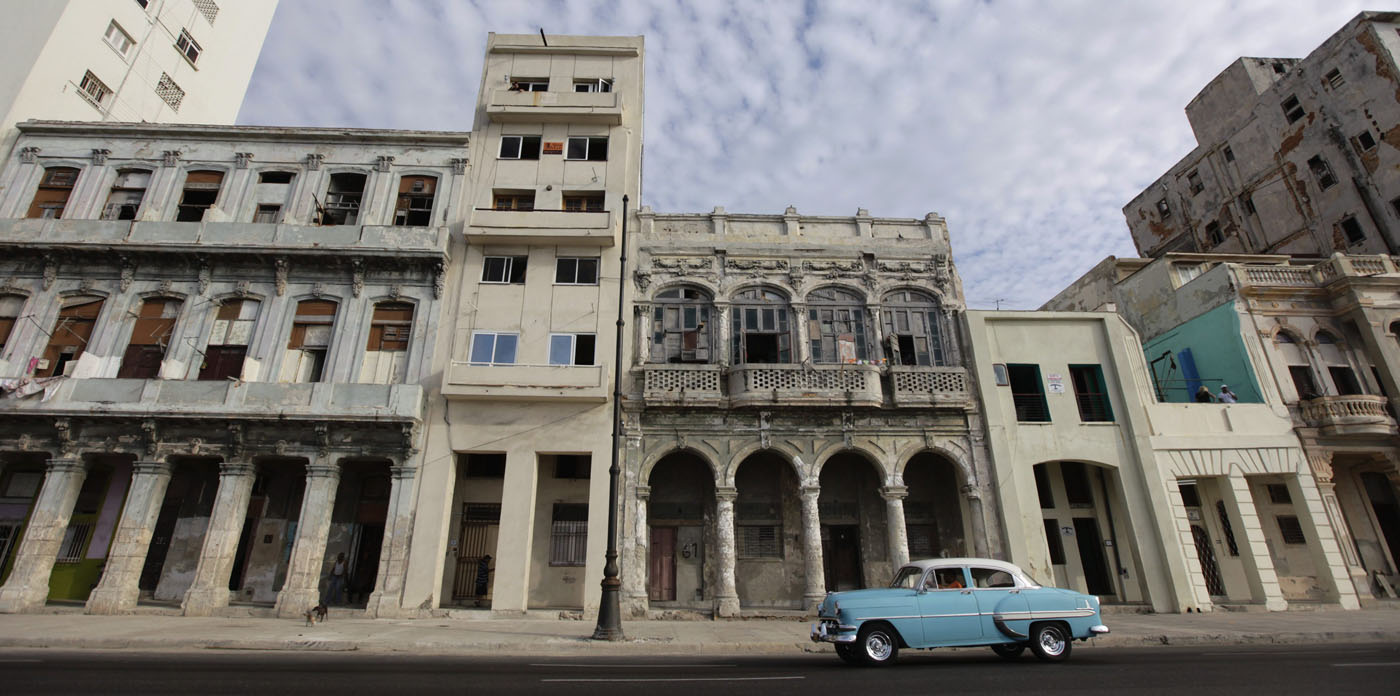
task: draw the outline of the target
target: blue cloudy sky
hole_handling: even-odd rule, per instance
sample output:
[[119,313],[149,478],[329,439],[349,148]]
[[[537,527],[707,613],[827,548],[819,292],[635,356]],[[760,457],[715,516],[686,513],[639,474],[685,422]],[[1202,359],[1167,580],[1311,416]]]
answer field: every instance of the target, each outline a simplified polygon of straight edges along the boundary
[[1107,255],[1134,255],[1120,208],[1195,145],[1182,108],[1204,85],[1238,56],[1302,57],[1367,5],[1350,0],[1281,2],[1277,0],[915,1],[625,0],[619,2],[502,0],[281,0],[239,119],[246,124],[469,130],[487,32],[646,35],[645,161],[642,203],[660,212],[704,212],[719,204],[732,212],[779,213],[790,204],[804,214],[853,215],[862,206],[878,217],[920,217],[932,210],[946,217],[970,307],[1034,308]]

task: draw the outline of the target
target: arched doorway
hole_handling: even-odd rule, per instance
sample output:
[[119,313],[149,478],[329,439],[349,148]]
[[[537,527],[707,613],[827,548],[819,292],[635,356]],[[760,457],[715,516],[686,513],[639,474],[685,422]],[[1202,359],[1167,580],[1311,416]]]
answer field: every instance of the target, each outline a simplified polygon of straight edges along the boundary
[[801,548],[801,510],[797,476],[791,464],[781,455],[772,451],[761,451],[746,457],[734,473],[737,496],[735,503],[735,570],[736,590],[742,606],[794,609],[801,607],[805,580],[804,557]]
[[887,523],[884,503],[880,493],[880,478],[878,470],[869,460],[856,452],[842,452],[833,456],[821,467],[820,480],[819,513],[821,531],[825,585],[827,591],[842,591],[884,585],[892,575],[889,561]]
[[920,452],[910,459],[904,470],[903,477],[908,493],[904,501],[904,510],[909,556],[911,560],[972,555],[972,544],[965,530],[970,526],[966,522],[967,509],[960,489],[962,484],[956,465],[944,457],[932,452]]
[[714,474],[706,462],[693,453],[681,451],[664,456],[653,468],[648,479],[650,490],[647,513],[649,530],[647,568],[647,598],[654,607],[706,607],[713,603],[716,565],[713,559],[715,544],[715,513]]

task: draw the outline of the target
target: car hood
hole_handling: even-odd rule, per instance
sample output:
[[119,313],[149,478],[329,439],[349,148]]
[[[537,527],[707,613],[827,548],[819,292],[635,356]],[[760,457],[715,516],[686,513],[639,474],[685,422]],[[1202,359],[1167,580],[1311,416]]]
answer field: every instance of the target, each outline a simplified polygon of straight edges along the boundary
[[856,590],[828,593],[820,608],[823,615],[835,616],[835,605],[839,603],[841,610],[846,611],[853,609],[871,609],[886,606],[893,607],[906,605],[916,594],[915,590],[904,588],[872,588],[868,589]]

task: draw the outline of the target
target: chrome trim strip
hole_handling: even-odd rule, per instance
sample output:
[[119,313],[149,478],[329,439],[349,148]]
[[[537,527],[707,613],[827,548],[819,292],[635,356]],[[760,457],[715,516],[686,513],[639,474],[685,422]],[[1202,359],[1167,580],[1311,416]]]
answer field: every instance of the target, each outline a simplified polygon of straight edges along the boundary
[[1026,639],[1028,636],[1013,629],[1005,624],[1003,618],[998,617],[994,617],[993,622],[997,629],[1009,637],[1017,639]]
[[1020,612],[1010,612],[992,613],[995,619],[1006,621],[1064,618],[1080,618],[1092,616],[1097,612],[1086,609],[1078,609],[1074,610],[1044,610]]

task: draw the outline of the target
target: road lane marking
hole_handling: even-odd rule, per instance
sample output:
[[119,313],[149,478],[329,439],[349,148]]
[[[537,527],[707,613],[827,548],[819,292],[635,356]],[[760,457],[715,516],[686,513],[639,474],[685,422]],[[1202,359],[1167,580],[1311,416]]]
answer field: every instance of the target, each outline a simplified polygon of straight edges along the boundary
[[0,663],[39,663],[42,661],[39,659],[0,659]]
[[1330,666],[1337,667],[1391,667],[1400,666],[1400,662],[1371,662],[1369,663],[1334,663]]
[[745,681],[803,680],[806,676],[778,676],[774,677],[708,677],[686,678],[563,678],[541,679],[541,682],[573,682],[596,683],[623,683],[646,682],[720,682]]
[[736,667],[736,664],[634,664],[615,664],[571,663],[531,663],[527,666],[536,667],[562,667],[585,668],[662,668],[668,669],[680,667]]

